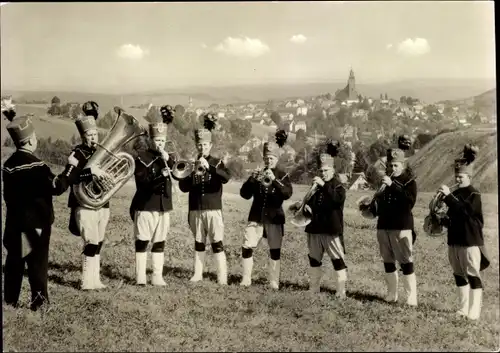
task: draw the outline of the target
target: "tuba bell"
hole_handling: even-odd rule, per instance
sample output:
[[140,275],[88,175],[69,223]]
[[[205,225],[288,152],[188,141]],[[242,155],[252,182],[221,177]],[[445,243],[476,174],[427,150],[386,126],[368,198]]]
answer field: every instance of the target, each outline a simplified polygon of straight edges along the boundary
[[312,214],[306,211],[306,207],[307,203],[311,198],[317,191],[320,186],[314,182],[304,197],[301,203],[297,203],[293,204],[288,209],[293,212],[293,217],[291,220],[292,224],[297,227],[304,227],[308,225],[312,220]]
[[84,168],[98,167],[109,175],[109,179],[98,178],[94,177],[91,181],[79,183],[73,187],[73,192],[76,198],[82,206],[92,209],[98,209],[105,205],[116,192],[133,176],[135,168],[134,158],[129,154],[121,150],[125,145],[134,139],[147,134],[147,132],[133,116],[125,113],[121,108],[115,107],[115,111],[118,115],[113,126],[106,136],[101,144],[96,144],[96,151],[88,161]]
[[[447,209],[446,205],[443,200],[445,196],[444,194],[438,191],[433,197],[429,203],[429,214],[425,217],[424,221],[423,230],[428,236],[435,237],[441,236],[445,234],[446,221],[447,217],[446,218]],[[451,186],[450,190],[458,186],[458,183]]]

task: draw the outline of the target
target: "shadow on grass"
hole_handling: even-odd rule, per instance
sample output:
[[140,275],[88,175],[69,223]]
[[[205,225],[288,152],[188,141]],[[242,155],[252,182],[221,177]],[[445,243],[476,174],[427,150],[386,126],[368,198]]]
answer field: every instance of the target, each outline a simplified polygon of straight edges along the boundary
[[[113,267],[109,265],[103,265],[101,268],[101,276],[109,279],[121,281],[125,284],[134,285],[135,279],[121,273]],[[164,276],[169,276],[188,281],[194,271],[182,267],[172,266],[164,266],[163,271]],[[357,291],[347,291],[347,297],[363,302],[378,302],[385,303],[384,298],[373,294]],[[80,272],[82,268],[71,263],[61,263],[49,262],[49,269],[64,272],[62,273],[73,272]],[[48,276],[49,281],[61,285],[77,289],[79,288],[79,281],[65,279],[64,275],[54,274]],[[291,291],[304,292],[308,290],[308,284],[303,284],[282,280],[280,283],[280,289],[286,291]],[[233,285],[238,286],[241,280],[241,275],[233,274],[228,274],[228,285]],[[263,286],[268,286],[268,279],[262,276],[252,280],[252,285]],[[432,304],[422,303],[419,307],[441,312],[447,312],[446,309],[436,307]],[[204,278],[212,282],[217,282],[217,274],[213,272],[204,272]],[[336,290],[322,287],[321,292],[334,295]],[[6,270],[3,264],[2,273]],[[27,276],[27,271],[25,270],[25,276]],[[148,269],[148,274],[152,271]]]
[[[347,297],[364,302],[380,302],[385,303],[385,299],[377,295],[356,291],[347,291]],[[192,275],[194,271],[180,267],[176,267],[164,266],[164,275],[175,277],[179,279],[188,280]],[[282,280],[280,283],[280,290],[303,292],[308,291],[308,285]],[[238,286],[242,278],[242,275],[228,274],[228,285],[234,285]],[[252,285],[264,286],[268,286],[268,279],[264,277],[260,277],[252,279]],[[204,279],[207,279],[213,282],[217,282],[217,274],[213,272],[204,272]],[[337,290],[321,287],[321,292],[334,295]]]

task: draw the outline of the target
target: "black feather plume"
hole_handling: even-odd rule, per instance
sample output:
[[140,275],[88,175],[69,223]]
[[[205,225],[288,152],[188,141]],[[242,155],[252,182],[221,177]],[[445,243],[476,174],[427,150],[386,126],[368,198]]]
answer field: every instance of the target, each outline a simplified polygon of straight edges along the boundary
[[463,153],[463,158],[462,158],[467,164],[471,164],[476,158],[479,151],[479,148],[476,146],[471,144],[467,144],[464,146]]
[[99,114],[99,105],[94,101],[86,101],[82,106],[82,111],[88,116],[93,116],[97,121]]
[[340,146],[340,142],[336,140],[328,139],[326,143],[326,153],[333,157],[337,157],[339,153]]
[[406,151],[410,149],[412,144],[411,139],[408,135],[400,135],[398,139],[398,148],[404,151]]
[[286,131],[282,129],[278,129],[275,134],[276,142],[280,148],[284,146],[287,140],[288,136],[287,132]]
[[207,130],[211,131],[215,129],[217,124],[217,118],[214,114],[210,113],[207,113],[204,117],[203,121],[203,125]]
[[160,108],[160,112],[161,114],[163,123],[169,124],[173,122],[175,110],[169,105],[165,105]]

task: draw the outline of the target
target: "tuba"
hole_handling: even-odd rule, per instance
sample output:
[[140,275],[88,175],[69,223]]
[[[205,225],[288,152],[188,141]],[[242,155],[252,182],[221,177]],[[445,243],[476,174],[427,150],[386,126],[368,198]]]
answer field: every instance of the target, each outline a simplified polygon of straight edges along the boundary
[[133,176],[135,168],[134,158],[129,154],[121,150],[125,145],[134,139],[147,134],[147,132],[133,116],[125,113],[121,108],[115,107],[115,111],[118,115],[113,126],[106,136],[102,143],[97,145],[95,152],[85,165],[86,168],[98,167],[109,175],[109,179],[93,177],[91,181],[78,183],[72,190],[76,198],[82,206],[93,209],[98,209],[105,205],[114,194]]
[[291,221],[292,224],[297,227],[304,227],[308,225],[312,220],[312,214],[309,212],[306,213],[306,207],[307,203],[311,198],[317,191],[320,186],[314,182],[313,184],[304,197],[301,203],[297,203],[293,204],[288,209],[293,212],[293,217]]
[[[446,223],[446,218],[447,208],[443,200],[445,196],[444,194],[438,191],[431,200],[429,204],[429,214],[425,217],[424,222],[423,228],[425,233],[430,236],[435,237],[444,235],[445,231]],[[450,190],[458,185],[458,183],[451,186]]]

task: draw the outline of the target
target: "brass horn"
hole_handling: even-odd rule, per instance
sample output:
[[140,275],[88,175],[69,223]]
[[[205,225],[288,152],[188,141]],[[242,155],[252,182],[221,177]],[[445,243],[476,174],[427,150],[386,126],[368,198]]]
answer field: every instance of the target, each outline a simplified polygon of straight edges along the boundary
[[[431,200],[429,204],[429,214],[425,217],[424,222],[423,229],[425,233],[429,236],[435,237],[439,236],[444,235],[446,224],[442,221],[446,218],[447,208],[443,200],[445,196],[443,193],[438,191]],[[450,187],[450,191],[455,188],[460,184],[456,183]]]
[[268,187],[272,184],[272,180],[266,175],[267,168],[260,168],[255,172],[257,172],[257,176],[256,177],[257,181],[261,183],[264,187]]
[[300,204],[298,202],[289,206],[289,210],[293,212],[293,217],[291,220],[292,224],[297,227],[304,227],[308,225],[312,220],[312,215],[308,211],[306,215],[306,207],[307,203],[311,198],[317,191],[320,185],[313,183],[311,187],[306,194]]

